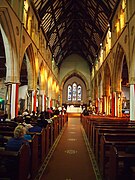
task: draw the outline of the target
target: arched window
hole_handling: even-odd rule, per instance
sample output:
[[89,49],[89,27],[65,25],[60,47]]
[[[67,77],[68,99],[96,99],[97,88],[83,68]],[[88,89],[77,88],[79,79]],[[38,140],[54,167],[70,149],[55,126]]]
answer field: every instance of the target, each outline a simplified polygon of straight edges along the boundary
[[82,93],[82,89],[80,85],[78,85],[77,90],[77,100],[80,101],[81,101],[82,97],[81,99]]
[[73,88],[72,95],[72,101],[76,101],[77,95],[77,87],[76,83],[73,83],[72,88]]
[[71,101],[72,99],[72,89],[71,85],[68,85],[68,101]]
[[80,85],[76,85],[78,84],[74,82],[72,85],[68,85],[67,97],[68,101],[81,101],[82,99],[82,87]]

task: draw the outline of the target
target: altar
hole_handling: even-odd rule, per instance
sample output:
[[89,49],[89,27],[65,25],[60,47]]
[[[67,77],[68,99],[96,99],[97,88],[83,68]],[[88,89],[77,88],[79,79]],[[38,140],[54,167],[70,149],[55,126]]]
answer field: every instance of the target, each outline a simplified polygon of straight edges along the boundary
[[74,105],[69,105],[71,106],[67,106],[67,111],[65,112],[70,113],[82,113],[82,109],[80,105],[80,107],[74,107]]

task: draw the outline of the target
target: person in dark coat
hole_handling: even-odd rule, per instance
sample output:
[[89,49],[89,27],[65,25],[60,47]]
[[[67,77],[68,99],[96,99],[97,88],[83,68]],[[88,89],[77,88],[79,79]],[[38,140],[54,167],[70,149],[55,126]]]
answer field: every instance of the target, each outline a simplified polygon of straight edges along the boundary
[[[21,147],[24,143],[28,146],[29,150],[29,156],[30,157],[31,157],[31,152],[29,143],[25,138],[26,130],[25,126],[21,125],[19,125],[15,128],[14,133],[14,137],[10,138],[5,146],[5,150],[12,151],[19,151]],[[12,180],[17,180],[16,177],[16,173],[18,172],[16,172],[18,168],[18,164],[15,159],[14,157],[10,157],[7,159],[5,159],[5,165],[7,170],[7,174],[10,178]],[[29,174],[30,169],[29,168],[28,175],[29,176],[30,176],[30,172]],[[30,158],[29,157],[29,159],[29,163],[30,163]],[[28,164],[29,167],[30,165],[30,164]]]
[[13,151],[18,151],[22,145],[22,144],[26,143],[29,147],[29,143],[24,137],[24,136],[26,133],[26,129],[23,125],[19,125],[15,128],[14,133],[14,137],[9,139],[5,147],[7,151],[8,150]]

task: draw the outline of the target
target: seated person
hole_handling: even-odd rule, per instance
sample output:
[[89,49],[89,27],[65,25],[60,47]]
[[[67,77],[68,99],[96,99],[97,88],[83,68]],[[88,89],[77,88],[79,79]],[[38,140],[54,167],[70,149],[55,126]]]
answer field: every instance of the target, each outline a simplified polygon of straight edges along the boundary
[[47,126],[48,122],[45,118],[45,116],[44,112],[41,112],[41,113],[37,120],[37,125],[42,128],[44,127],[45,128]]
[[59,115],[60,113],[57,107],[54,112],[54,115]]
[[49,113],[49,118],[53,117],[53,112],[52,108],[47,108],[47,112]]
[[42,119],[38,118],[37,121],[37,125],[42,128],[44,127],[45,129],[46,127],[48,123],[49,122],[45,119]]
[[36,125],[28,129],[28,132],[41,132],[42,131],[42,127],[38,126],[40,125]]
[[[5,147],[6,150],[13,151],[19,151],[19,150],[24,143],[28,145],[29,153],[29,158],[31,155],[30,146],[28,141],[25,139],[26,129],[23,125],[19,125],[15,128],[14,133],[14,137],[10,138],[7,143]],[[5,164],[7,171],[7,173],[11,180],[17,180],[16,177],[16,173],[18,172],[16,172],[18,167],[18,163],[16,161],[14,157],[10,157],[6,159],[5,160]],[[30,163],[30,158],[29,161]],[[29,171],[28,174],[29,176]],[[28,165],[29,167],[29,164]]]
[[51,117],[50,118],[50,113],[47,111],[44,112],[45,116],[45,119],[50,119]]
[[22,113],[22,117],[23,115],[24,117],[30,115],[28,109],[27,109]]
[[38,117],[36,113],[34,112],[36,111],[32,111],[31,115],[30,113],[31,119],[32,122],[36,122],[36,121]]
[[83,115],[86,116],[90,115],[89,114],[89,111],[88,113],[87,109],[84,109],[83,111]]
[[14,133],[14,137],[9,139],[6,145],[6,150],[17,151],[19,150],[23,143],[24,144],[25,143],[29,145],[28,141],[24,138],[24,136],[26,133],[26,129],[23,125],[19,125],[15,128]]

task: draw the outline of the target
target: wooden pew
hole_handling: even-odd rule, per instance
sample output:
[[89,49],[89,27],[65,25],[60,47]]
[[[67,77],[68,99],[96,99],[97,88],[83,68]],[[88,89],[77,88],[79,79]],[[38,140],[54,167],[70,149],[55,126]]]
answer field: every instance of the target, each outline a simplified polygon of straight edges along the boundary
[[0,122],[0,126],[9,126],[14,128],[19,124],[17,122],[11,121],[3,121],[5,122]]
[[38,157],[39,167],[44,160],[45,156],[45,129],[44,127],[40,133],[38,132],[29,132],[30,135],[32,135],[36,134],[38,137]]
[[92,140],[93,132],[96,126],[98,125],[117,124],[125,124],[125,125],[129,123],[129,122],[132,123],[129,120],[129,118],[119,118],[113,117],[97,116],[83,116],[82,114],[82,119],[81,121],[85,131],[90,142],[91,144]]
[[89,123],[90,119],[89,120],[89,116],[84,116],[82,113],[81,118],[81,122],[85,131],[85,132],[88,138]]
[[90,137],[91,135],[91,137],[90,141],[93,146],[93,141],[96,135],[96,131],[99,129],[108,128],[109,129],[114,128],[112,129],[117,128],[117,129],[120,128],[134,128],[135,126],[135,122],[125,122],[119,121],[121,122],[118,121],[114,122],[111,121],[107,123],[97,124],[93,127],[92,131]]
[[31,153],[30,168],[31,179],[34,179],[37,173],[39,167],[38,160],[38,135],[36,134],[35,133],[32,137],[32,139],[30,143]]
[[59,118],[55,117],[53,119],[53,143],[55,141],[57,137],[59,132],[58,130],[59,124],[58,119]]
[[[115,146],[113,145],[111,146],[110,155],[110,161],[108,177],[109,180],[117,180],[121,179],[122,176],[123,179],[127,179],[132,180],[132,178],[127,176],[126,178],[125,175],[130,174],[129,170],[131,169],[127,168],[126,167],[126,163],[124,162],[131,162],[131,166],[133,166],[133,162],[135,167],[135,154],[131,153],[128,153],[126,152],[127,144],[124,145],[119,145]],[[122,171],[120,174],[120,164],[123,164],[123,171],[121,170]],[[122,175],[123,173],[123,177]],[[134,145],[135,147],[135,144]]]
[[[4,149],[0,149],[0,163],[3,163],[4,169],[5,171],[0,172],[0,177],[4,179],[9,178],[16,180],[26,180],[29,174],[29,168],[30,160],[29,147],[25,144],[24,143],[18,152],[12,151],[7,151]],[[12,168],[14,168],[13,171],[12,170],[11,172]],[[15,163],[15,164],[12,163],[16,162]]]
[[[32,136],[32,140],[29,141],[30,146],[31,150],[31,154],[30,165],[30,170],[31,178],[33,179],[35,176],[39,167],[38,160],[39,162],[38,157],[38,135],[36,134],[31,134]],[[7,139],[7,141],[5,141],[5,144],[4,141],[2,145],[1,143],[1,147],[5,147],[6,142],[7,142],[9,138],[13,137],[14,135],[13,131],[6,131],[8,132],[4,131],[1,131],[0,133],[3,137],[5,140]]]
[[59,121],[58,119],[59,123],[59,134],[62,128],[62,124],[63,126],[62,121],[62,115],[59,115],[58,117]]
[[45,155],[47,156],[48,153],[50,148],[49,139],[49,132],[50,134],[49,130],[50,132],[49,128],[50,128],[48,123],[45,129]]
[[49,150],[52,146],[53,144],[53,123],[49,123]]
[[126,133],[112,134],[108,133],[108,134],[106,133],[101,136],[100,148],[99,155],[99,166],[102,176],[105,177],[106,165],[109,161],[110,148],[112,144],[118,145],[122,145],[126,144],[128,147],[128,145],[132,145],[135,144],[135,133],[133,134]]
[[128,125],[130,126],[124,125],[117,125],[113,124],[115,125],[112,125],[108,126],[110,125],[104,126],[97,126],[99,127],[95,128],[95,131],[92,137],[93,138],[91,144],[92,142],[92,147],[95,154],[96,155],[97,153],[96,152],[98,149],[100,141],[100,138],[103,133],[114,133],[118,132],[119,133],[126,132],[133,133],[135,132],[135,128],[131,125],[132,126]]

